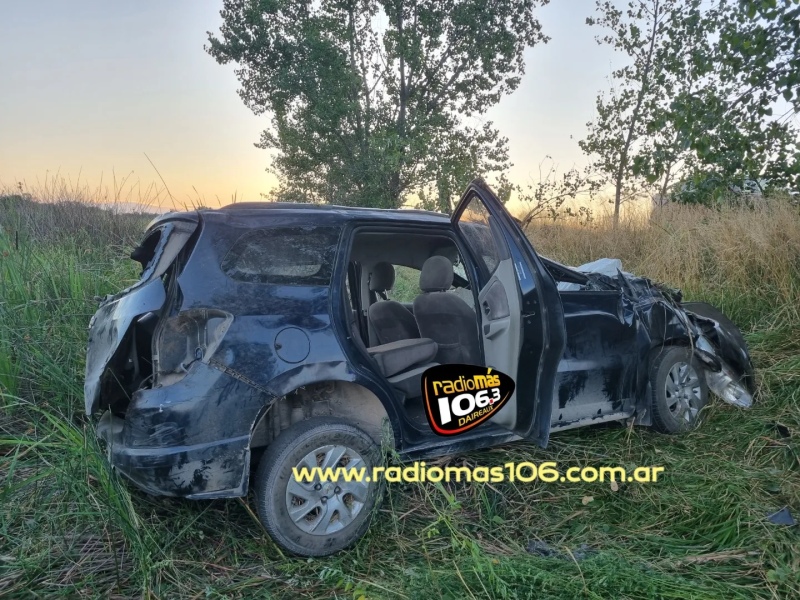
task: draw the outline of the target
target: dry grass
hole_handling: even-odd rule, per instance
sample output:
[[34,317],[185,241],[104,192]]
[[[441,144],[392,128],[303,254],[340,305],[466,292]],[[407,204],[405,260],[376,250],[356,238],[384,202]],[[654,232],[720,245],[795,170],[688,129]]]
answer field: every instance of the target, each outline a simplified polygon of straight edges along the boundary
[[[758,310],[763,310],[763,302],[772,307],[796,308],[800,282],[800,211],[783,197],[760,204],[754,208],[729,208],[717,210],[697,206],[671,205],[655,211],[648,220],[634,214],[615,231],[608,220],[577,227],[567,222],[537,222],[529,230],[528,234],[538,252],[567,264],[576,265],[604,257],[621,258],[625,270],[680,288],[692,296],[699,294],[725,304],[732,304],[737,298],[759,296]],[[750,319],[756,317],[748,307],[739,305],[731,308],[744,311],[739,316]]]

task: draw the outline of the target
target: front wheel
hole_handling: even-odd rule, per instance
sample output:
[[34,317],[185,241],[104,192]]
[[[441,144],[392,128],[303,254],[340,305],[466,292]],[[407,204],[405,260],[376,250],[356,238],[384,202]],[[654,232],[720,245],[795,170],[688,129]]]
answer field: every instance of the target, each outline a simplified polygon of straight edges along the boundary
[[[304,556],[325,556],[341,550],[356,542],[366,531],[380,497],[380,482],[365,480],[372,472],[372,467],[380,464],[381,455],[379,447],[367,433],[339,419],[320,417],[299,422],[283,431],[266,450],[257,469],[254,488],[259,518],[272,539],[287,551]],[[342,475],[336,480],[323,481],[318,472],[312,481],[300,481],[294,478],[293,468],[300,469],[304,467],[311,471],[314,467],[329,468],[364,469],[365,478],[358,482],[354,477],[348,482]]]
[[703,367],[699,361],[693,354],[691,348],[679,346],[664,347],[653,361],[650,373],[650,383],[652,392],[651,405],[653,413],[653,428],[664,433],[677,433],[691,430],[699,424],[701,411],[708,401],[708,390]]

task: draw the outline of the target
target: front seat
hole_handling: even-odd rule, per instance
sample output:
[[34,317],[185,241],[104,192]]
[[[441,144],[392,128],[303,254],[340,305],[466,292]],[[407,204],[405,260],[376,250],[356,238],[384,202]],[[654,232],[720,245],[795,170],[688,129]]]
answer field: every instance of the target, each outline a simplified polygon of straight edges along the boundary
[[386,262],[379,262],[373,266],[369,276],[369,287],[371,299],[374,295],[384,299],[377,301],[370,305],[368,313],[370,346],[381,345],[403,340],[420,338],[420,332],[414,317],[408,309],[398,302],[386,299],[386,293],[393,288],[395,277],[394,267]]
[[435,341],[438,346],[436,362],[443,364],[452,363],[481,364],[477,318],[473,309],[462,299],[455,294],[446,292],[451,286],[454,278],[452,261],[443,256],[432,256],[426,260],[421,271],[419,286],[422,292],[413,302],[414,312],[421,336]]

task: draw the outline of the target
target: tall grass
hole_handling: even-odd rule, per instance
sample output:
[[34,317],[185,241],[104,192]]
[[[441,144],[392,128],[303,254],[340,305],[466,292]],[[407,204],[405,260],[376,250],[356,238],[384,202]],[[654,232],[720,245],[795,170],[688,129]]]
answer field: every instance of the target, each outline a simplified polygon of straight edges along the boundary
[[[660,465],[666,467],[666,479],[656,484],[501,484],[394,484],[368,535],[352,550],[326,559],[310,560],[286,557],[273,545],[242,501],[207,502],[154,498],[135,490],[111,472],[93,434],[93,424],[82,415],[82,385],[87,323],[96,306],[95,297],[121,289],[136,275],[126,256],[147,218],[113,214],[80,204],[41,204],[23,200],[0,200],[0,597],[282,598],[800,598],[800,542],[795,529],[770,524],[765,516],[786,505],[800,515],[798,444],[800,433],[800,319],[797,308],[800,279],[800,215],[785,203],[776,202],[757,209],[713,211],[673,206],[646,222],[630,220],[614,231],[601,222],[575,228],[562,223],[534,225],[529,234],[539,252],[571,265],[606,256],[621,257],[625,269],[683,289],[688,297],[708,299],[722,306],[743,329],[753,351],[762,385],[755,408],[746,412],[715,402],[700,430],[681,436],[663,436],[644,429],[613,426],[590,428],[554,435],[546,451],[525,442],[439,461],[490,467],[514,460],[557,461],[562,465]],[[525,552],[530,541],[543,541],[560,553],[549,557]]]
[[615,231],[607,220],[576,227],[564,222],[535,222],[528,235],[539,252],[569,264],[578,264],[602,257],[618,257],[623,259],[623,268],[682,289],[689,295],[710,299],[747,325],[751,325],[778,308],[794,308],[800,282],[800,217],[797,209],[784,197],[749,208],[711,209],[699,206],[670,205],[653,212],[651,218],[646,220],[634,214]]

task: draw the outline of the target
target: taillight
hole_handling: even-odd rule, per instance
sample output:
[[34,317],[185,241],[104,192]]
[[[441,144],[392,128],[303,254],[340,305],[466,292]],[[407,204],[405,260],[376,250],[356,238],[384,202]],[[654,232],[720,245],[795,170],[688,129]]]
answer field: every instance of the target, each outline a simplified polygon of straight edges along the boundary
[[153,370],[155,378],[154,385],[168,385],[183,377],[192,363],[196,361],[207,362],[217,349],[233,320],[233,315],[224,311],[213,309],[191,309],[165,319],[159,326],[159,331],[153,345]]

